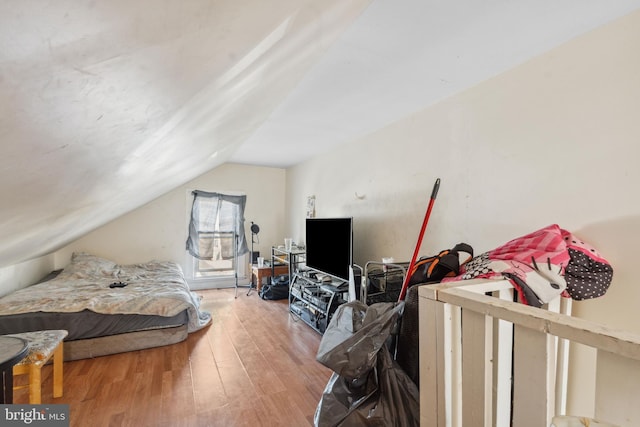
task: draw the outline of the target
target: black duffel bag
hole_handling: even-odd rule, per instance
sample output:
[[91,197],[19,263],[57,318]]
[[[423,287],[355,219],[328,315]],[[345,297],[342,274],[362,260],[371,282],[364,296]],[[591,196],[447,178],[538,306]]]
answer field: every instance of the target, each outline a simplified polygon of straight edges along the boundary
[[259,294],[260,298],[267,300],[276,300],[287,299],[289,296],[289,279],[288,275],[280,275],[280,276],[272,278],[271,282],[266,285],[261,287]]

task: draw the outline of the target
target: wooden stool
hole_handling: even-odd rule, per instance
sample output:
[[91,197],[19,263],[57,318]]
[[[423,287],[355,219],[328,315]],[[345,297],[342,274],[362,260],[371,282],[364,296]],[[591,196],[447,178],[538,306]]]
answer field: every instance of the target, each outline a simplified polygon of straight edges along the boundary
[[16,334],[11,335],[26,340],[29,344],[28,353],[26,357],[12,368],[14,377],[20,375],[28,374],[29,384],[22,386],[14,386],[14,390],[29,387],[29,404],[41,404],[41,369],[53,356],[53,397],[62,397],[63,393],[63,341],[68,333],[66,330],[46,330],[44,331],[39,331]]

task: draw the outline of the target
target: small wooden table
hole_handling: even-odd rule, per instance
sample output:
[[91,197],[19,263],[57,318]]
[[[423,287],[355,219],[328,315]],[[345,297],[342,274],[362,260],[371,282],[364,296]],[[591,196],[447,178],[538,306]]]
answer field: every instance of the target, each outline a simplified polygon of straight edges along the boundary
[[[259,266],[256,264],[252,264],[252,286],[255,286],[257,291],[259,292],[262,286],[262,279],[266,277],[272,277],[272,266],[257,267]],[[288,274],[288,265],[277,265],[273,267],[275,275]]]
[[28,386],[15,387],[16,389],[25,387],[29,387],[29,404],[41,404],[41,369],[51,358],[53,363],[53,398],[62,397],[63,393],[63,340],[68,335],[68,331],[64,330],[43,330],[17,334],[13,334],[12,336],[23,339],[29,344],[29,350],[24,358],[12,368],[14,377],[21,375],[28,375]]
[[15,337],[5,336],[0,336],[0,373],[2,380],[2,392],[0,395],[0,404],[13,404],[13,369],[14,365],[24,358],[28,352],[28,343],[23,339]]

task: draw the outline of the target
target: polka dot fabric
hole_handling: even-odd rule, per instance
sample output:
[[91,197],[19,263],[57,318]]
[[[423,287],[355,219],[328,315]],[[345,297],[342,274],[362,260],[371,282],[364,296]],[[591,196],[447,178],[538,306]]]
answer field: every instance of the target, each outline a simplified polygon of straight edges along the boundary
[[490,267],[491,261],[489,258],[489,254],[490,253],[486,252],[482,254],[475,257],[464,265],[464,272],[460,277],[465,280],[483,277],[494,272]]
[[566,291],[571,298],[577,300],[585,300],[599,297],[604,295],[608,289],[611,283],[613,275],[613,267],[601,255],[596,249],[565,230],[563,230],[564,239],[567,245],[570,261],[565,270],[565,279],[567,283]]

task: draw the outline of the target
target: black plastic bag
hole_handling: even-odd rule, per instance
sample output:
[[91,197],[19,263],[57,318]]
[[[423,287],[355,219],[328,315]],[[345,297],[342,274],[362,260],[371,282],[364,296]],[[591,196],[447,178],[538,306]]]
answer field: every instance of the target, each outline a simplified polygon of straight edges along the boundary
[[368,307],[359,301],[355,301],[339,306],[323,336],[318,352],[317,360],[334,371],[324,391],[315,413],[314,422],[316,427],[333,426],[347,427],[352,426],[419,426],[419,392],[417,387],[392,358],[388,346],[393,334],[397,333],[398,323],[403,311],[404,303],[379,303]]

